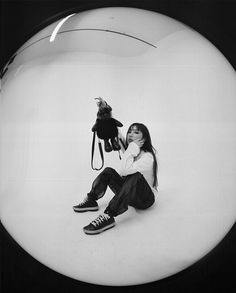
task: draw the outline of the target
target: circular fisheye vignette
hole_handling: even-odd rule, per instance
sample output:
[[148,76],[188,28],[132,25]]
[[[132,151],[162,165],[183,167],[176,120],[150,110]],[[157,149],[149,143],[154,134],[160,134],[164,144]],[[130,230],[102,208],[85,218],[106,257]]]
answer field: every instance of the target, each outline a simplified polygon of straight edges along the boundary
[[[7,155],[1,169],[8,165],[8,173],[2,180],[3,191],[10,190],[12,193],[2,192],[2,216],[4,223],[19,244],[37,259],[58,272],[89,283],[105,284],[109,281],[111,285],[141,284],[157,280],[180,271],[195,262],[213,248],[227,232],[233,223],[235,213],[232,205],[225,205],[224,220],[214,231],[223,202],[220,193],[230,190],[227,200],[232,204],[232,193],[227,184],[221,181],[215,190],[216,161],[220,162],[224,173],[230,165],[232,174],[236,171],[231,159],[234,145],[233,137],[234,105],[232,80],[235,74],[217,50],[197,34],[178,22],[172,21],[174,25],[167,26],[168,30],[153,36],[159,42],[139,41],[146,39],[135,34],[121,33],[117,30],[87,30],[78,29],[84,36],[85,47],[78,46],[79,53],[73,60],[65,59],[65,55],[59,55],[66,47],[71,55],[72,47],[58,39],[68,34],[59,31],[69,25],[75,15],[66,19],[53,38],[36,39],[34,45],[30,43],[23,46],[21,58],[13,59],[12,66],[22,66],[13,79],[9,70],[8,75],[11,79],[11,90],[4,90],[4,95],[17,103],[15,92],[24,102],[21,111],[5,101],[2,122],[3,153]],[[89,221],[90,216],[78,217],[64,210],[74,201],[79,201],[78,190],[85,192],[95,175],[88,167],[81,171],[80,166],[85,166],[90,157],[87,151],[91,136],[87,134],[91,122],[79,108],[78,95],[86,109],[90,109],[92,104],[90,99],[102,91],[104,97],[109,97],[117,115],[128,122],[138,116],[146,117],[144,122],[149,126],[160,155],[161,170],[159,177],[161,183],[157,200],[157,205],[146,213],[136,211],[131,208],[122,218],[116,228],[103,234],[97,240],[86,238],[81,228],[77,239],[71,230],[80,228]],[[89,50],[89,59],[84,52],[89,46],[87,34],[102,33],[106,33],[105,39],[112,36],[114,42],[119,38],[131,47],[138,47],[133,57],[130,51],[123,48],[120,53],[118,46],[98,46]],[[218,92],[217,83],[221,77],[227,78],[229,87],[227,105],[222,101]],[[29,219],[40,228],[48,240],[45,247],[29,227]],[[71,223],[66,242],[62,239],[59,227],[65,219]],[[151,27],[150,16],[171,23],[168,17],[134,9],[141,14],[149,14],[145,19]],[[25,96],[39,92],[39,86],[29,85],[29,77],[39,79],[41,92],[30,101]],[[69,246],[77,241],[82,244],[73,256],[69,254]],[[84,267],[92,251],[96,251],[93,261],[95,268]],[[131,238],[132,248],[126,245],[117,235],[124,235]],[[78,77],[82,77],[78,67],[83,65],[83,86],[78,90]],[[63,92],[65,81],[69,86],[70,106]],[[60,45],[53,48],[58,58],[52,61],[53,51],[48,44],[59,41]],[[109,268],[102,276],[95,271],[98,265]],[[104,247],[111,240],[114,247],[105,247],[109,258],[104,261]],[[78,267],[78,263],[66,263],[74,257],[81,260],[83,267]],[[153,227],[149,221],[154,222],[158,239],[151,233],[148,227]],[[134,111],[128,111],[139,96],[140,108],[136,106]],[[13,144],[15,148],[20,145],[22,151],[21,155],[8,147]],[[47,52],[39,50],[42,41],[47,41]],[[212,63],[215,69],[224,69],[224,75],[212,72]],[[113,156],[106,158],[108,163],[119,164]],[[27,52],[30,48],[30,66],[23,66],[27,61]],[[100,54],[106,54],[106,60],[97,57],[96,49]],[[223,165],[223,153],[227,148],[228,154]],[[153,273],[147,277],[144,271],[150,271],[150,262]],[[212,151],[212,146],[223,139],[218,147]],[[231,177],[227,179],[232,189],[234,183]],[[133,276],[123,269],[132,268]],[[78,145],[82,151],[86,156],[77,153]],[[135,267],[142,262],[143,271]],[[121,111],[121,105],[126,104],[126,111]],[[94,89],[90,89],[91,80],[95,83]],[[71,66],[71,61],[76,61],[78,66]],[[33,242],[29,236],[30,232],[35,236]],[[84,140],[74,138],[77,133],[79,138],[83,135]],[[3,136],[11,130],[11,137]],[[179,168],[180,157],[184,164]],[[156,264],[153,263],[153,255],[156,255]],[[215,103],[211,112],[213,95]],[[77,167],[74,161],[75,153],[77,157]],[[117,17],[124,17],[124,10]],[[21,80],[21,92],[17,81]],[[46,54],[47,62],[42,64]],[[156,92],[160,98],[153,98]],[[70,167],[66,170],[59,165]],[[23,88],[22,81],[28,85]],[[100,65],[92,66],[95,61]],[[99,16],[99,10],[93,12]],[[39,46],[37,50],[33,50],[34,46]],[[213,79],[209,83],[210,73]],[[208,83],[203,79],[207,75]],[[120,76],[120,82],[114,83]],[[61,115],[66,109],[67,115]],[[69,147],[71,156],[67,156]],[[104,204],[109,203],[106,197]],[[184,131],[180,137],[180,129]],[[112,14],[119,10],[113,9]],[[176,97],[177,103],[171,97]],[[123,251],[121,256],[117,251]],[[64,140],[65,144],[58,144]],[[92,272],[93,278],[89,278]]]

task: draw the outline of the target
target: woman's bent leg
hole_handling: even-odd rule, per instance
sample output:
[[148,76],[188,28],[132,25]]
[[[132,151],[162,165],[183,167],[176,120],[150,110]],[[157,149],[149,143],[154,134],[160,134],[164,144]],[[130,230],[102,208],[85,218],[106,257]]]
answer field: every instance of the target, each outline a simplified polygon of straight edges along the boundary
[[103,197],[106,191],[108,186],[109,186],[113,193],[116,194],[120,191],[124,181],[124,179],[112,168],[107,167],[98,175],[94,181],[93,181],[91,190],[88,194],[88,198],[93,200],[97,200],[102,197]]
[[119,193],[123,183],[123,179],[114,169],[110,168],[105,168],[97,177],[93,182],[91,191],[89,192],[83,202],[82,202],[77,205],[73,206],[74,211],[76,212],[97,211],[99,208],[97,202],[98,199],[102,197],[105,193],[108,185],[114,193]]
[[112,199],[104,212],[114,217],[119,215],[123,213],[127,210],[129,205],[139,209],[145,209],[149,207],[154,203],[155,199],[154,195],[150,187],[145,179],[141,173],[137,172],[137,173],[130,175],[126,176],[123,184],[120,190]]

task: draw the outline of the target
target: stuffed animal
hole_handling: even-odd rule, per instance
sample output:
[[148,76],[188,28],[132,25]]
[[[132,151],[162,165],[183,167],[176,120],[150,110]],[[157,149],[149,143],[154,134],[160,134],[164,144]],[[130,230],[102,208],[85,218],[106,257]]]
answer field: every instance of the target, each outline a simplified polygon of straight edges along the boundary
[[97,133],[98,138],[104,140],[104,147],[106,152],[110,152],[113,150],[118,152],[121,148],[118,142],[118,131],[117,127],[122,127],[123,125],[122,123],[112,117],[112,108],[107,104],[105,100],[100,97],[94,99],[98,100],[97,104],[98,108],[97,117],[95,125],[92,127],[92,131]]

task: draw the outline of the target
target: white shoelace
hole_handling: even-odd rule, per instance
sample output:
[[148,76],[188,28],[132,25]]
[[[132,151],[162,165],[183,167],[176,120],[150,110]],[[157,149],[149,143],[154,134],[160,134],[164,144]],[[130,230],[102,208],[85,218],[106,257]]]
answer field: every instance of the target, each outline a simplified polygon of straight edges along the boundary
[[80,206],[84,204],[88,201],[88,197],[86,196],[80,204],[79,203]]
[[93,221],[90,223],[96,227],[98,225],[102,223],[102,222],[110,219],[110,216],[107,214],[104,214],[100,215]]

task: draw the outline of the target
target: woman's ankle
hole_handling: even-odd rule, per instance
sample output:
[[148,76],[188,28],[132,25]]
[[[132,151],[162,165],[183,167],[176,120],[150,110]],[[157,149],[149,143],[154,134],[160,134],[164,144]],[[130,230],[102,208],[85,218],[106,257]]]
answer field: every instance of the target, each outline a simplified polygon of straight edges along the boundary
[[88,200],[96,202],[97,201],[97,197],[94,193],[90,192],[87,194],[87,196]]
[[105,209],[104,214],[108,214],[111,218],[114,218],[114,214],[108,209]]

